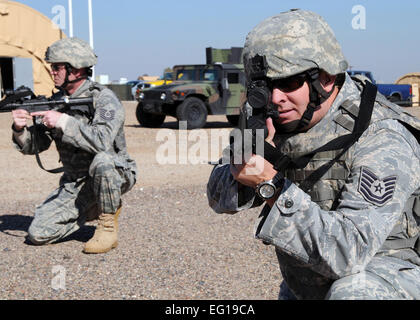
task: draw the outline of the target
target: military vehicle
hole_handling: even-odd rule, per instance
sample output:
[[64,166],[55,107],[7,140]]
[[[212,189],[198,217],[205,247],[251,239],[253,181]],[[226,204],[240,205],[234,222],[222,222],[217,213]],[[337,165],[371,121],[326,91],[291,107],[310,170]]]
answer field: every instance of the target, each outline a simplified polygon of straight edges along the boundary
[[138,97],[139,102],[136,111],[136,118],[143,127],[160,127],[167,115],[176,117],[178,121],[186,121],[188,129],[202,128],[206,123],[207,115],[226,115],[227,119],[232,125],[237,125],[240,109],[246,101],[246,90],[244,69],[242,64],[242,48],[234,47],[230,49],[206,48],[206,64],[194,65],[177,65],[173,67],[173,82],[168,84],[143,90]]

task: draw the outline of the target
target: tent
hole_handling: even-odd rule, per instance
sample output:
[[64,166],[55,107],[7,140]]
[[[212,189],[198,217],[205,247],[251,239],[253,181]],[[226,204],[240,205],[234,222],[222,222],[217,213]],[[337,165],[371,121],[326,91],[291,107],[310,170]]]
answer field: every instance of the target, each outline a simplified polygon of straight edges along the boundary
[[[32,83],[32,88],[36,94],[51,95],[54,85],[49,66],[44,60],[45,52],[48,46],[54,42],[67,36],[61,29],[48,18],[39,12],[23,4],[13,1],[0,0],[0,85],[5,89],[15,89],[30,78]],[[20,73],[20,77],[19,82],[16,78],[19,67],[23,63],[24,67],[20,69],[32,69],[32,74],[24,73]]]
[[412,89],[413,99],[412,97],[413,106],[419,106],[420,98],[420,94],[419,90],[420,86],[420,72],[412,72],[414,73],[409,73],[399,78],[396,82],[396,84],[408,84],[412,85]]

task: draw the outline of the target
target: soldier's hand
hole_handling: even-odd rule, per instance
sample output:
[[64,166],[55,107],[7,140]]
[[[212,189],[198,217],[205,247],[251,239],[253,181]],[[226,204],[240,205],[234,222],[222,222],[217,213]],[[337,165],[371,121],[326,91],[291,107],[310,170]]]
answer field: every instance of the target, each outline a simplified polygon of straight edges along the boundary
[[273,178],[277,172],[270,163],[260,156],[258,155],[252,155],[249,160],[241,164],[235,164],[230,166],[231,173],[235,180],[239,182],[244,185],[255,188],[262,182]]
[[[259,155],[252,155],[250,159],[245,161],[241,164],[232,164],[230,167],[231,173],[235,180],[239,182],[244,185],[256,188],[258,184],[264,181],[270,180],[278,173],[273,167],[273,165]],[[266,119],[266,123],[268,130],[268,135],[266,141],[274,146],[273,140],[275,133],[275,129],[271,118]]]
[[62,115],[62,113],[52,110],[48,111],[44,111],[36,112],[31,113],[31,116],[41,116],[43,124],[48,128],[55,128],[56,125],[59,119]]
[[27,123],[28,119],[31,119],[31,117],[29,113],[25,110],[21,109],[17,109],[12,111],[13,125],[15,129],[15,130],[19,131],[23,129],[23,128],[27,126]]

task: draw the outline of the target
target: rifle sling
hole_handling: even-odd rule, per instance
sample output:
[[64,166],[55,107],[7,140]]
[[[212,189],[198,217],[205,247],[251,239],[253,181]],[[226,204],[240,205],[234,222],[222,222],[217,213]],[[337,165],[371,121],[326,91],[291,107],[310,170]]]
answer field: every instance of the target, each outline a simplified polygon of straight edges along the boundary
[[[43,165],[42,164],[39,154],[39,150],[37,142],[37,136],[38,132],[36,128],[37,126],[38,125],[34,124],[34,136],[35,154],[36,160],[40,168],[47,172],[54,174],[63,173],[64,171],[64,167],[52,169],[45,169]],[[93,118],[94,109],[89,102],[93,99],[88,97],[87,101],[85,97],[78,99],[84,102],[88,102],[88,104],[79,106],[72,107],[73,110],[78,111],[79,111],[86,114],[90,120],[91,122]],[[86,100],[81,100],[84,99]]]
[[40,168],[47,172],[55,174],[62,173],[64,172],[64,167],[52,169],[45,169],[42,164],[39,155],[38,151],[37,150],[35,154],[37,162]]
[[52,169],[45,169],[43,165],[42,164],[39,154],[39,150],[37,140],[38,130],[36,129],[38,124],[34,123],[34,136],[33,138],[35,150],[35,154],[36,160],[40,168],[47,172],[54,174],[56,174],[64,172],[64,167]]

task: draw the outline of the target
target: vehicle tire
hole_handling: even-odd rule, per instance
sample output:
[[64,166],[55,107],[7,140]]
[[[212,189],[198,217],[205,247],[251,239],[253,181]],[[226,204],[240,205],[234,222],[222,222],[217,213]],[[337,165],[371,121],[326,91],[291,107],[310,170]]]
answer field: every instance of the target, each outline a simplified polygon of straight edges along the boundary
[[395,94],[393,95],[388,97],[388,99],[389,101],[394,103],[397,102],[401,101],[401,97],[397,94]]
[[165,119],[166,115],[158,115],[149,113],[144,111],[143,108],[143,103],[139,102],[136,109],[136,117],[139,123],[144,127],[148,127],[152,128],[161,126]]
[[187,129],[195,129],[202,128],[206,123],[208,112],[205,103],[201,99],[194,97],[189,97],[177,107],[176,113],[178,122],[183,121],[187,121]]
[[226,115],[226,117],[228,121],[232,126],[236,127],[238,125],[239,119],[239,115]]

